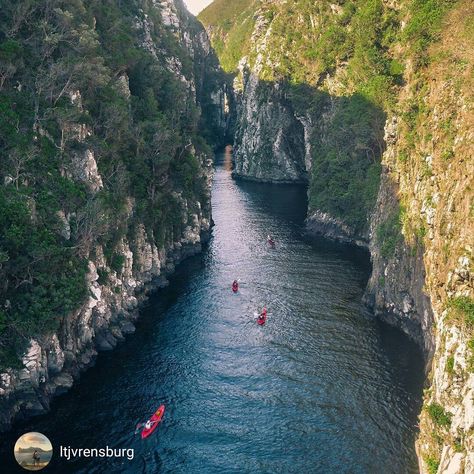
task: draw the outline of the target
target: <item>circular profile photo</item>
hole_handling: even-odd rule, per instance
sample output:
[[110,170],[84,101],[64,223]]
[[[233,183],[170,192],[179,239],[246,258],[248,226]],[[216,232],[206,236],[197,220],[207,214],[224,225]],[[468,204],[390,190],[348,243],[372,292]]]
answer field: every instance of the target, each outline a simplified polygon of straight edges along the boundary
[[37,471],[42,469],[48,465],[52,457],[53,451],[52,445],[49,439],[44,435],[38,432],[30,432],[21,436],[17,441],[14,448],[14,456],[19,465],[25,469],[31,471]]

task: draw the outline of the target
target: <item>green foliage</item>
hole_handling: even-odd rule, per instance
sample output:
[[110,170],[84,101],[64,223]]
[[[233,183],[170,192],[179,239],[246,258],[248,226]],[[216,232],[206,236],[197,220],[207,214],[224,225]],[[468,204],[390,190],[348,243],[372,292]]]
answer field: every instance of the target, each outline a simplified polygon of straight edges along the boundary
[[396,249],[402,238],[402,232],[401,211],[399,207],[387,216],[385,221],[380,224],[377,230],[377,242],[380,248],[382,257],[386,259],[392,258],[394,256]]
[[86,296],[86,287],[85,278],[87,267],[84,261],[54,231],[54,220],[47,210],[37,207],[34,219],[31,210],[32,199],[22,193],[0,187],[0,246],[3,255],[0,276],[3,283],[0,304],[4,309],[1,320],[0,355],[0,364],[11,361],[13,355],[22,350],[29,337],[56,329],[61,318],[77,307]]
[[382,129],[384,121],[382,113],[361,95],[356,95],[349,97],[343,97],[337,103],[331,122],[323,141],[319,135],[315,137],[310,194],[310,208],[320,209],[342,219],[358,232],[366,230],[368,223],[368,215],[373,207],[379,187],[381,145]]
[[97,271],[98,275],[98,279],[97,281],[99,285],[105,285],[108,283],[109,279],[109,274],[107,270],[103,268],[98,268]]
[[[397,42],[400,25],[399,13],[384,4],[382,0],[350,0],[340,3],[340,12],[335,14],[333,2],[324,1],[297,0],[292,2],[226,2],[215,2],[199,17],[211,30],[211,40],[223,64],[230,71],[235,71],[239,58],[248,54],[251,68],[255,63],[258,55],[250,40],[253,18],[258,10],[258,15],[265,18],[266,27],[259,32],[265,35],[264,61],[260,61],[260,78],[266,82],[278,82],[287,86],[289,99],[296,112],[310,116],[315,125],[312,140],[313,160],[310,181],[310,208],[327,212],[341,219],[358,233],[367,230],[369,215],[374,206],[379,184],[381,154],[384,150],[383,130],[387,111],[393,108],[396,87],[402,83],[404,65],[392,56],[390,49]],[[342,89],[352,93],[346,97],[329,97],[321,85],[325,77],[334,73],[338,68],[346,72],[338,78]],[[318,129],[324,113],[326,122]]]
[[[86,280],[87,262],[95,246],[102,245],[110,270],[121,273],[125,260],[116,250],[118,242],[126,235],[134,236],[137,224],[145,224],[148,236],[162,246],[182,231],[183,213],[192,212],[197,200],[207,205],[202,163],[211,151],[201,136],[201,125],[208,123],[183,82],[166,66],[169,56],[179,58],[185,78],[202,73],[172,32],[161,21],[159,9],[146,2],[139,8],[135,2],[74,0],[69,2],[54,0],[46,2],[5,0],[0,11],[0,183],[0,367],[13,366],[29,339],[57,329],[62,319],[82,304],[88,296]],[[86,152],[94,154],[104,187],[98,192],[83,182],[77,167]],[[222,76],[197,78],[198,96],[203,98],[205,113],[213,115],[211,95]],[[147,15],[151,37],[156,46],[156,55],[143,47],[141,34],[134,26]],[[109,276],[104,269],[99,269],[99,284],[106,284]],[[199,159],[193,154],[194,147],[199,151]],[[197,24],[190,22],[189,28],[198,28]],[[126,76],[131,84],[127,91]]]
[[456,452],[460,453],[464,451],[464,449],[462,439],[454,439],[453,441],[453,445],[452,445],[455,451]]
[[427,51],[429,45],[439,38],[443,19],[446,13],[458,0],[412,0],[409,4],[408,11],[410,18],[403,32],[403,39],[410,48],[413,56],[417,59],[416,65],[421,66],[426,65],[428,60]]
[[389,66],[390,70],[390,75],[394,76],[393,77],[401,79],[403,76],[405,68],[404,65],[397,60],[396,59],[392,59]]
[[446,370],[450,375],[454,374],[454,356],[452,355],[447,358],[446,366]]
[[451,423],[451,414],[447,413],[442,406],[436,403],[431,403],[433,404],[428,405],[426,409],[430,417],[435,424],[442,427],[449,427]]
[[[236,73],[238,61],[246,55],[251,68],[259,61],[260,80],[290,84],[289,98],[295,110],[311,116],[313,122],[317,128],[324,112],[328,121],[313,139],[313,163],[310,186],[310,208],[320,209],[340,218],[358,231],[366,229],[368,216],[374,204],[379,182],[380,161],[383,150],[383,130],[386,114],[394,110],[398,89],[403,83],[406,58],[401,55],[400,41],[409,46],[410,57],[422,62],[427,46],[437,37],[445,12],[454,4],[454,0],[409,0],[403,3],[402,8],[394,8],[382,0],[350,0],[335,3],[328,1],[295,0],[291,2],[226,1],[217,0],[201,14],[200,18],[210,29],[212,42],[226,70]],[[409,104],[403,116],[408,126],[406,149],[400,151],[399,159],[403,163],[407,163],[416,138],[416,124],[424,112],[424,103]],[[384,235],[384,255],[391,255],[400,235],[395,222],[380,229]],[[325,78],[335,74],[335,89],[350,93],[352,97],[328,97],[323,91]],[[252,45],[253,19],[258,14],[267,24],[256,32],[258,42],[264,40],[265,48],[259,51]],[[422,241],[426,230],[420,226],[418,238]],[[408,23],[402,31],[402,21]]]
[[236,0],[229,2],[226,0],[215,0],[199,14],[198,18],[204,25],[220,25],[227,32],[231,29],[234,23],[233,19],[237,17],[245,10],[253,4],[257,3],[253,0]]
[[470,351],[470,355],[468,361],[468,368],[469,372],[474,372],[474,338],[471,338],[468,342],[468,347]]
[[10,61],[18,57],[21,52],[21,46],[19,42],[12,39],[8,39],[0,44],[0,59],[3,61]]
[[123,266],[125,262],[125,257],[122,255],[118,253],[113,253],[111,258],[109,262],[110,268],[118,274],[122,272]]
[[439,459],[437,459],[433,457],[425,457],[424,461],[426,463],[429,474],[437,474],[440,462]]
[[422,243],[427,233],[427,230],[423,223],[421,225],[416,228],[415,233],[417,240],[417,242]]
[[474,327],[474,299],[466,296],[460,296],[452,298],[448,301],[448,307],[452,310],[458,315],[462,317],[466,324],[471,327]]
[[220,63],[225,72],[231,73],[235,72],[237,65],[241,58],[249,52],[250,46],[249,40],[253,31],[255,25],[253,13],[259,2],[255,0],[234,0],[230,2],[226,0],[216,0],[199,14],[198,18],[204,25],[213,27],[211,38],[214,48],[219,57]]

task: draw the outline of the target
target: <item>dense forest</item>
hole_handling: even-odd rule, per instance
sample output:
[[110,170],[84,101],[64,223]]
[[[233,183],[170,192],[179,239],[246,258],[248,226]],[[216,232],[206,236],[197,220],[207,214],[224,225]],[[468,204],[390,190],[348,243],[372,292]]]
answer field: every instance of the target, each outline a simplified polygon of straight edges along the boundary
[[[203,136],[211,137],[212,115],[210,93],[216,84],[217,76],[199,77],[205,58],[192,57],[180,40],[179,34],[162,21],[160,11],[149,2],[68,0],[26,1],[5,0],[0,14],[0,367],[18,366],[18,356],[33,336],[56,330],[61,320],[84,301],[88,293],[85,277],[97,244],[103,249],[109,269],[99,270],[101,282],[107,282],[107,271],[121,272],[124,257],[116,251],[116,245],[124,236],[133,235],[139,222],[144,224],[151,239],[161,248],[180,236],[186,224],[182,217],[183,199],[206,208],[209,200],[208,184],[202,165],[209,159],[210,149]],[[198,23],[189,18],[191,32],[203,31]],[[209,120],[201,119],[201,107],[207,112]]]

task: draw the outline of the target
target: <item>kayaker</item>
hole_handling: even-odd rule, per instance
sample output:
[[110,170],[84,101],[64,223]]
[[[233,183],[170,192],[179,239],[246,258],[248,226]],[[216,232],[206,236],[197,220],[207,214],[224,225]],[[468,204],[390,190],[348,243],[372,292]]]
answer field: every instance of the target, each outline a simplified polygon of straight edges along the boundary
[[274,247],[275,246],[275,242],[271,236],[272,235],[268,235],[267,239],[268,243],[271,247]]
[[150,430],[152,427],[156,422],[149,420],[145,423],[145,428],[146,430]]
[[232,290],[235,292],[237,292],[239,287],[238,281],[236,280],[234,280],[232,284]]

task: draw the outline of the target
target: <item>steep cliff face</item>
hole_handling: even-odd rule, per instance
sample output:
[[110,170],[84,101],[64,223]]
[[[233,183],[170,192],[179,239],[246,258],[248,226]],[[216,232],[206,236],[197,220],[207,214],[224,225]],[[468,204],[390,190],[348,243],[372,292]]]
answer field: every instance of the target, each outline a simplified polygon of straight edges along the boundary
[[307,173],[305,163],[305,151],[304,128],[301,122],[296,119],[291,103],[285,96],[285,85],[266,83],[259,80],[258,75],[248,70],[246,64],[242,64],[242,71],[241,76],[242,86],[235,91],[237,107],[237,121],[235,134],[234,149],[235,168],[233,172],[234,176],[253,180],[280,183],[287,182],[307,182]]
[[138,307],[148,292],[165,284],[167,276],[182,259],[199,251],[210,230],[210,184],[212,172],[212,153],[205,140],[212,137],[214,146],[224,139],[226,125],[225,84],[203,27],[188,13],[180,0],[141,2],[59,2],[6,2],[0,13],[0,176],[0,281],[0,429],[6,429],[15,419],[45,412],[52,397],[70,388],[80,371],[92,365],[99,350],[110,350],[128,333],[133,332]]
[[[438,40],[430,47],[428,64],[419,70],[409,61],[407,66],[406,85],[400,93],[401,110],[414,110],[413,115],[397,115],[391,119],[393,126],[393,138],[384,157],[390,172],[391,181],[397,184],[401,206],[401,231],[403,239],[394,251],[395,263],[400,248],[418,255],[420,281],[423,275],[424,287],[418,281],[410,285],[415,296],[423,290],[430,298],[434,324],[425,326],[429,318],[426,305],[418,306],[424,334],[430,334],[434,344],[432,367],[429,377],[430,387],[425,394],[425,403],[421,416],[418,446],[422,471],[434,471],[437,465],[439,472],[474,472],[474,377],[473,373],[474,297],[473,259],[474,229],[474,161],[472,155],[474,147],[474,102],[473,15],[471,2],[457,2],[456,7],[447,14]],[[375,249],[375,261],[380,253]],[[387,268],[383,261],[378,267]],[[401,264],[408,259],[401,257]]]
[[[474,288],[472,270],[474,224],[473,207],[473,106],[472,7],[468,1],[437,1],[309,2],[302,0],[289,3],[276,1],[245,2],[240,13],[225,10],[218,1],[201,16],[222,59],[237,76],[235,86],[239,95],[236,171],[272,181],[274,169],[282,169],[281,157],[293,164],[284,147],[279,154],[259,138],[265,118],[277,119],[282,108],[293,118],[284,117],[281,124],[266,125],[267,141],[278,147],[277,135],[291,123],[300,122],[293,135],[303,145],[292,147],[309,176],[308,230],[316,233],[369,248],[374,269],[364,298],[378,316],[405,331],[425,349],[428,379],[420,421],[420,436],[417,444],[421,472],[473,472],[473,354]],[[217,12],[248,24],[251,18],[252,29],[227,26]],[[289,179],[298,179],[290,172],[285,172]]]
[[[275,1],[240,1],[241,8],[216,1],[200,15],[227,72],[235,75],[234,85],[237,107],[234,175],[250,179],[275,182],[309,182],[312,229],[327,235],[328,231],[342,240],[355,240],[361,245],[368,246],[369,215],[376,197],[380,170],[380,157],[383,151],[384,97],[376,91],[374,81],[375,75],[388,88],[394,79],[384,72],[366,74],[366,63],[373,61],[387,62],[385,47],[379,46],[372,56],[361,54],[351,62],[351,73],[346,73],[349,56],[371,38],[382,36],[377,26],[370,23],[376,15],[387,15],[387,23],[393,22],[386,7],[381,4],[357,11],[351,1],[345,7],[322,1],[316,6],[310,2],[300,0],[292,3]],[[368,36],[360,39],[351,32],[363,28]]]
[[[268,42],[271,32],[271,22],[264,12],[257,9],[260,2],[246,1],[233,4],[216,2],[201,14],[200,18],[208,27],[208,31],[213,39],[213,45],[221,54],[221,61],[229,74],[236,73],[233,90],[236,104],[236,120],[234,142],[235,176],[252,180],[272,182],[307,182],[309,160],[305,160],[307,140],[304,122],[299,119],[288,96],[288,88],[284,82],[264,81],[264,68],[271,68],[271,63],[267,62]],[[212,25],[214,15],[224,19],[224,25]],[[236,51],[228,53],[229,43],[236,46]],[[229,21],[237,21],[229,31]],[[246,42],[253,46],[245,47]]]

